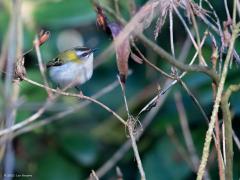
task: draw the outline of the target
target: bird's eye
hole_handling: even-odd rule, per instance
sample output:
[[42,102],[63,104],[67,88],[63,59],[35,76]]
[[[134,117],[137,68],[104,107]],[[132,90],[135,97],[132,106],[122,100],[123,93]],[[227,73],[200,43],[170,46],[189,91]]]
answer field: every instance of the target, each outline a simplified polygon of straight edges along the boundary
[[80,55],[82,56],[80,57],[85,57],[89,55],[89,53],[84,53]]

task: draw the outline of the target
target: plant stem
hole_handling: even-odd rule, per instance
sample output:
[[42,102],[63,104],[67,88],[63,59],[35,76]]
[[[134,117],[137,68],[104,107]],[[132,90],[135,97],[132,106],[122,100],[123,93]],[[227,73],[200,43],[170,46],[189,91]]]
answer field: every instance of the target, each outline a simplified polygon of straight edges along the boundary
[[224,125],[225,135],[226,153],[226,161],[225,178],[228,179],[233,179],[233,173],[232,175],[233,167],[233,152],[232,131],[232,118],[231,113],[229,107],[229,99],[232,93],[232,92],[239,91],[240,89],[240,84],[235,84],[237,85],[230,85],[229,87],[224,94],[222,100],[221,107],[223,115]]
[[231,59],[233,50],[234,48],[235,38],[236,40],[240,24],[237,24],[239,25],[232,27],[234,28],[233,31],[230,46],[229,44],[229,49],[225,61],[222,74],[220,80],[217,90],[217,92],[213,110],[212,112],[211,119],[209,125],[209,127],[207,131],[204,145],[202,157],[201,162],[199,167],[197,176],[197,180],[201,180],[205,171],[206,166],[209,154],[210,145],[212,138],[213,131],[219,108],[220,102],[221,102],[224,85],[227,75],[229,63]]

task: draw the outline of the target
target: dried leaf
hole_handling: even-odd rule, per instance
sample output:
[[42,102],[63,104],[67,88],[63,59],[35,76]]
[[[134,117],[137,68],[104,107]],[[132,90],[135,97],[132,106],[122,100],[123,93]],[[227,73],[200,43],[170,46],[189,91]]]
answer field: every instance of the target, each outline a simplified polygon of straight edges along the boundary
[[97,13],[97,25],[101,28],[108,34],[110,33],[112,38],[113,38],[114,42],[115,49],[116,53],[117,65],[120,77],[121,82],[124,83],[125,83],[128,73],[128,61],[130,53],[131,52],[130,45],[128,37],[124,39],[123,40],[122,42],[117,44],[115,40],[115,39],[119,34],[122,30],[122,26],[120,24],[113,22],[109,22],[102,9],[99,5],[95,4],[95,8]]
[[50,32],[48,31],[41,30],[39,34],[38,35],[38,40],[34,42],[35,45],[40,46],[46,42],[49,38],[50,36]]
[[127,38],[126,38],[121,42],[123,43],[117,44],[115,43],[115,39],[118,35],[121,32],[122,28],[119,24],[115,23],[108,23],[108,26],[111,31],[113,39],[114,39],[114,43],[116,54],[117,64],[120,77],[122,83],[125,83],[128,73],[128,61],[131,50],[130,47],[129,39]]
[[95,10],[97,14],[96,23],[98,27],[103,29],[105,32],[108,27],[107,22],[107,18],[104,13],[102,8],[96,3],[94,3]]

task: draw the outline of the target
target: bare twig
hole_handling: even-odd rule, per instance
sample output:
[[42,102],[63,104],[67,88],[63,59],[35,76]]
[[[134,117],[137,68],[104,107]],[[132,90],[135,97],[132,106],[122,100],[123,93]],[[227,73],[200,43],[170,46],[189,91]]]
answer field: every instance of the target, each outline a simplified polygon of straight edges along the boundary
[[238,147],[239,152],[240,150],[240,142],[235,132],[233,131],[235,130],[232,130],[233,134],[233,138],[237,147]]
[[191,91],[187,86],[185,82],[183,80],[179,79],[179,81],[182,86],[186,91],[188,94],[193,100],[193,101],[199,109],[207,123],[209,123],[209,120],[205,112],[197,99]]
[[[87,100],[99,105],[100,106],[112,114],[125,125],[127,125],[127,124],[121,117],[108,107],[102,103],[98,101],[97,100],[90,97],[86,96],[82,94],[78,94],[70,93],[59,90],[54,89],[44,86],[44,85],[31,80],[25,77],[23,79],[31,84],[39,87],[44,88],[54,93],[61,94],[59,95],[74,97],[79,98],[85,100]],[[16,124],[10,128],[6,129],[0,131],[0,136],[2,136],[10,133],[16,130],[21,128],[22,126],[22,124]]]
[[130,116],[129,108],[127,103],[126,92],[125,86],[121,81],[119,76],[117,76],[119,83],[121,88],[124,101],[124,103],[128,117]]
[[[158,98],[160,96],[167,92],[168,90],[178,82],[178,80],[175,80],[173,81],[167,86],[160,91],[158,95],[157,95],[146,105],[140,110],[138,115],[139,115],[147,109],[148,109],[150,105],[154,103]],[[196,52],[193,57],[189,64],[191,66],[194,62],[198,54],[198,52]],[[206,37],[208,33],[206,32],[202,40],[201,45],[202,46],[204,44]],[[179,77],[179,79],[183,78],[187,73],[188,72],[183,72]],[[181,54],[179,57],[181,57],[180,60],[183,60],[184,59],[184,55],[182,58]],[[186,51],[182,51],[183,54]]]
[[[38,61],[39,68],[41,75],[43,79],[44,84],[46,87],[50,87],[49,86],[46,76],[45,69],[43,63],[41,54],[39,46],[39,43],[36,43],[40,40],[38,40],[38,36],[36,35],[34,42],[34,46],[35,48]],[[46,89],[47,92],[50,97],[52,96],[52,95],[51,91],[49,91]]]
[[[34,130],[32,129],[35,129],[44,126],[55,121],[73,113],[79,110],[80,109],[85,107],[91,103],[90,101],[85,101],[78,104],[78,105],[68,109],[62,112],[56,114],[50,117],[48,117],[44,119],[40,120],[37,122],[33,124],[27,125],[27,126],[20,129],[16,131],[17,132],[12,135],[15,136]],[[103,96],[108,93],[114,89],[118,86],[118,82],[117,80],[115,81],[98,92],[92,96],[91,97],[95,99],[97,99]]]
[[143,43],[157,53],[161,58],[162,56],[162,60],[166,62],[183,71],[196,72],[200,72],[206,74],[210,77],[212,78],[212,80],[218,83],[219,79],[217,74],[213,70],[208,68],[208,67],[196,65],[187,65],[182,63],[174,58],[168,53],[163,49],[147,38],[145,36],[139,35],[140,38]]
[[232,93],[240,90],[240,84],[235,84],[237,85],[230,85],[229,87],[224,94],[222,98],[222,103],[221,105],[223,114],[224,126],[225,138],[226,156],[226,175],[226,179],[233,178],[232,172],[233,170],[233,145],[232,138],[233,134],[232,129],[232,116],[230,111],[228,101],[229,103],[229,99]]
[[[18,58],[22,52],[22,37],[21,4],[21,0],[11,1],[12,8],[11,9],[11,18],[9,27],[8,46],[7,54],[6,69],[6,73],[4,85],[4,101],[5,101],[4,105],[5,127],[3,128],[10,128],[14,125],[16,116],[17,109],[14,105],[18,98],[19,91],[19,87],[17,83],[18,80],[17,77],[14,83],[12,83],[15,77],[15,71],[17,67],[18,64],[22,64],[17,60],[17,56]],[[14,151],[13,149],[11,140],[7,141],[6,140],[6,145],[5,158],[3,162],[4,168],[4,173],[7,174],[13,174],[14,172],[15,158]],[[1,148],[5,148],[4,144]],[[8,177],[4,177],[5,180]]]
[[173,57],[175,58],[175,50],[174,46],[173,31],[173,19],[172,10],[169,10],[169,19],[170,25],[169,23],[170,28],[169,29],[170,33],[170,37],[171,51]]
[[172,79],[174,79],[174,77],[173,77],[167,73],[162,70],[158,67],[149,61],[141,52],[134,42],[132,42],[132,45],[134,48],[138,53],[141,57],[144,62],[151,67],[166,77]]
[[[124,155],[130,148],[131,146],[131,142],[132,141],[128,140],[119,148],[117,152],[113,153],[115,154],[97,170],[98,177],[101,177],[109,171]],[[142,127],[142,131],[141,131],[138,133],[136,138],[138,139],[142,136],[146,129],[152,121],[165,101],[170,91],[167,91],[163,94],[162,94],[161,98],[158,100],[157,107],[152,110],[149,112],[147,114],[141,123]],[[181,53],[179,56],[181,60],[185,60],[186,57],[191,46],[190,47],[191,42],[189,38],[188,37],[184,43]],[[164,89],[165,89],[171,84],[172,80],[167,80],[164,85]]]
[[[131,147],[131,141],[130,139],[124,143],[114,154],[114,155],[97,170],[97,174],[100,178],[110,170],[124,155]],[[136,134],[136,139],[138,139],[143,135],[144,131],[149,125],[152,121],[162,106],[168,94],[168,92],[164,94],[159,101],[158,104],[157,108],[154,109],[148,113],[147,114],[143,120],[141,124],[142,124],[142,131],[137,130],[139,133]],[[166,80],[168,81],[164,84],[166,85],[168,84],[170,80]]]
[[167,135],[169,136],[170,140],[175,147],[177,152],[178,152],[182,159],[186,162],[190,169],[191,167],[192,171],[194,171],[194,167],[192,167],[191,160],[187,154],[188,154],[186,150],[179,141],[179,139],[178,139],[176,134],[172,126],[170,125],[168,125],[166,129]]
[[222,74],[220,80],[217,90],[216,99],[214,105],[213,111],[212,112],[211,121],[210,121],[208,130],[206,134],[206,137],[204,145],[202,157],[198,172],[197,180],[201,180],[203,176],[207,162],[208,157],[209,153],[210,143],[211,143],[212,135],[219,107],[220,102],[222,98],[222,94],[228,70],[228,66],[231,58],[232,57],[232,53],[234,49],[234,46],[235,40],[239,31],[239,27],[240,25],[239,23],[236,27],[236,0],[234,0],[233,21],[233,31],[231,41],[230,43],[228,52],[225,61]]
[[227,19],[230,20],[231,18],[228,6],[227,1],[228,0],[224,0],[224,5],[227,16]]
[[128,121],[131,123],[128,123],[128,128],[131,141],[132,146],[134,153],[137,163],[139,171],[141,176],[141,180],[145,180],[146,179],[144,170],[142,164],[140,156],[138,150],[136,142],[136,139],[134,135],[134,123],[133,125],[132,121]]
[[189,5],[191,20],[192,18],[193,27],[196,33],[197,43],[197,50],[199,53],[198,52],[199,58],[199,64],[206,66],[207,66],[206,62],[205,61],[202,53],[202,49],[200,43],[201,45],[200,35],[197,23],[196,18],[194,14],[191,6],[189,2],[188,3],[188,7]]
[[198,45],[197,44],[190,30],[187,25],[182,16],[176,7],[173,5],[173,8],[178,17],[182,23],[190,38],[196,50],[199,51]]
[[139,154],[138,149],[136,142],[136,139],[134,134],[135,128],[135,120],[130,114],[127,102],[126,96],[125,87],[121,81],[119,75],[118,77],[119,83],[120,83],[123,95],[125,107],[127,112],[128,116],[127,126],[129,134],[130,137],[133,150],[137,163],[141,178],[141,180],[145,180],[146,179],[144,170],[142,164],[141,159]]
[[188,123],[188,122],[185,110],[180,93],[175,93],[175,100],[179,116],[179,118],[182,130],[184,137],[185,142],[190,155],[191,159],[194,169],[195,172],[197,172],[197,170],[199,162],[199,158],[196,152],[195,145],[194,145],[192,137]]
[[99,180],[99,179],[94,170],[93,169],[90,175],[90,180]]
[[116,168],[117,180],[123,180],[123,174],[120,168],[117,166]]

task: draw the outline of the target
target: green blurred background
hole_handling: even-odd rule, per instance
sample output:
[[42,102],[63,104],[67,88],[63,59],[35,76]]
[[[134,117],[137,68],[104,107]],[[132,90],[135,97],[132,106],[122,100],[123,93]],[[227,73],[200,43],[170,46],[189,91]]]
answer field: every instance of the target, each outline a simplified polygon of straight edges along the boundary
[[[72,114],[47,125],[16,137],[13,142],[16,154],[16,162],[15,171],[20,174],[33,174],[33,179],[46,180],[70,180],[85,179],[90,173],[92,169],[96,170],[113,155],[127,139],[125,129],[118,121],[107,112],[94,104],[92,104]],[[54,58],[59,52],[77,45],[84,45],[93,48],[100,48],[95,57],[102,53],[111,42],[110,38],[96,26],[96,15],[90,0],[23,0],[22,9],[24,36],[24,51],[31,48],[35,34],[42,29],[51,31],[51,38],[40,48],[45,63]],[[148,180],[169,179],[194,179],[195,175],[179,152],[182,146],[186,150],[174,99],[174,92],[180,92],[187,112],[188,120],[191,131],[198,155],[201,156],[207,125],[201,114],[193,102],[180,85],[176,85],[172,89],[166,101],[151,124],[145,131],[143,137],[137,142],[146,174]],[[128,101],[132,104],[130,108],[134,116],[157,93],[157,84],[163,86],[164,78],[149,67],[137,64],[130,59],[129,64],[134,73],[128,79],[126,85]],[[45,102],[47,95],[43,89],[33,86],[25,82],[20,83],[21,88],[20,97],[25,101],[19,108],[17,115],[17,122],[24,120],[39,109]],[[82,86],[83,93],[90,96],[98,92],[111,83],[116,80],[117,69],[114,57],[110,57],[96,69],[91,80]],[[183,79],[194,93],[209,116],[213,108],[211,80],[203,74],[191,73]],[[139,179],[136,162],[131,148],[117,164],[122,171],[124,179]],[[60,97],[44,114],[39,121],[78,105],[80,100],[68,97]],[[99,100],[118,112],[121,116],[126,118],[126,112],[122,111],[124,107],[119,86]],[[2,47],[8,26],[10,14],[9,0],[0,2],[0,46]],[[28,77],[38,82],[42,82],[35,53],[33,52],[26,56],[26,65]],[[178,19],[174,16],[174,35],[177,54],[178,54],[187,35]],[[233,127],[239,138],[240,94],[234,94],[231,100],[231,107],[234,114]],[[169,25],[167,21],[157,41],[159,45],[170,52],[169,35]],[[141,49],[152,62],[170,72],[170,67],[162,63],[160,58],[139,43]],[[218,170],[216,153],[212,145],[214,159],[208,164],[211,179],[218,179]],[[234,178],[240,178],[240,159],[239,152],[234,143]],[[234,62],[226,83],[239,82],[239,68]],[[121,12],[126,19],[130,19],[128,1],[119,0]],[[226,19],[223,2],[219,1],[213,4],[222,20]],[[211,43],[209,37],[203,48],[203,53],[207,60],[211,55]],[[172,127],[180,146],[176,145],[167,133],[168,127]],[[116,172],[114,167],[101,179],[116,179]],[[144,33],[153,40],[154,20],[152,24]],[[112,0],[99,0],[103,5],[114,8]],[[141,7],[147,0],[136,0],[137,8]],[[203,33],[207,27],[200,22],[200,32]],[[192,47],[189,57],[195,52]],[[237,40],[237,51],[240,45]],[[140,117],[140,122],[144,117],[144,115]],[[0,98],[0,104],[4,103]],[[111,21],[115,19],[110,17]]]

